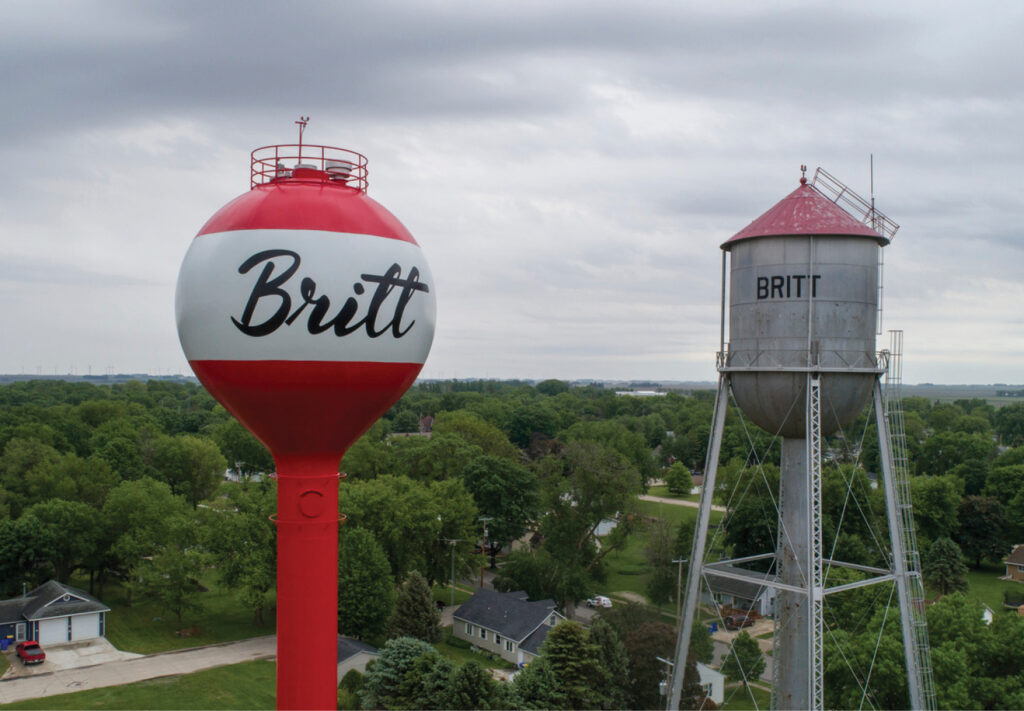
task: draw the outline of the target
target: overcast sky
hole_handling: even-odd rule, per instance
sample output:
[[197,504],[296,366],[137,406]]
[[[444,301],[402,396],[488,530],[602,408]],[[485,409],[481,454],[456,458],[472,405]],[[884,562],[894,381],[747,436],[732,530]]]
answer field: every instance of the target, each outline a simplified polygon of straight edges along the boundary
[[173,300],[177,271],[193,235],[219,207],[249,188],[249,151],[260,145],[295,142],[298,115],[311,115],[305,141],[352,148],[369,156],[370,195],[398,216],[421,244],[434,273],[439,325],[423,376],[712,380],[718,340],[721,244],[797,186],[800,163],[824,167],[863,195],[869,193],[869,156],[874,153],[877,206],[902,226],[885,259],[885,327],[905,330],[905,382],[1024,383],[1024,241],[1024,4],[929,2],[300,2],[6,2],[0,5],[0,373],[190,372],[176,337]]

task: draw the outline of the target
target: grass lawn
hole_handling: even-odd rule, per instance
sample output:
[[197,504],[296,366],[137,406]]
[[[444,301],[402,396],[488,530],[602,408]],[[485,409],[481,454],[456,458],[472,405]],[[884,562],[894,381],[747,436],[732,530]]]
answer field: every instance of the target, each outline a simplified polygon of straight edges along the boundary
[[[449,605],[452,598],[450,585],[435,584],[432,590],[433,600]],[[454,597],[454,604],[460,605],[470,598],[473,593],[461,587],[456,582]]]
[[444,639],[440,642],[433,645],[441,655],[460,666],[469,661],[475,661],[484,668],[507,669],[514,669],[514,665],[494,655],[452,644],[450,640],[454,639],[451,628],[446,628],[444,632]]
[[34,699],[3,705],[2,708],[21,709],[275,709],[275,665],[272,661],[257,660],[183,675]]
[[[624,592],[629,592],[646,596],[646,586],[651,574],[650,568],[644,556],[644,550],[648,537],[645,529],[642,527],[628,538],[626,546],[622,550],[614,551],[606,557],[607,580],[598,588],[602,594],[611,595]],[[644,517],[662,518],[675,528],[684,522],[688,525],[695,526],[698,513],[696,508],[680,506],[656,502],[637,501],[637,510]],[[721,517],[721,512],[711,512],[711,523],[716,524]],[[674,606],[668,605],[665,609],[674,613]]]
[[245,608],[233,594],[217,585],[214,571],[207,571],[202,577],[202,583],[209,591],[200,594],[203,611],[184,616],[185,628],[197,627],[196,634],[182,638],[176,635],[177,624],[174,615],[161,609],[159,605],[135,595],[131,607],[126,606],[126,593],[119,584],[105,584],[102,600],[112,609],[107,615],[106,636],[116,648],[125,651],[147,654],[268,635],[275,632],[273,612],[268,609],[263,613],[266,621],[263,627],[254,625],[251,611]]
[[1004,610],[1003,605],[1003,594],[1004,590],[1024,591],[1024,584],[998,579],[1005,574],[1005,565],[983,564],[980,569],[969,569],[967,596],[988,605],[997,614]]
[[734,711],[758,709],[766,710],[770,708],[770,691],[754,686],[750,687],[750,691],[744,689],[742,684],[727,684],[724,690],[724,703],[718,708],[730,711]]

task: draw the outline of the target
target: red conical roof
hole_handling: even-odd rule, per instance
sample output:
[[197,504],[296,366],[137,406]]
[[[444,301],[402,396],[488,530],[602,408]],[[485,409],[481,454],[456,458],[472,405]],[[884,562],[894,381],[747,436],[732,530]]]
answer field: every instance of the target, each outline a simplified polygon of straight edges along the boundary
[[812,235],[816,236],[831,235],[874,237],[881,245],[889,244],[887,239],[851,216],[840,207],[807,184],[802,179],[799,187],[723,244],[722,248],[729,251],[733,243],[747,239],[766,236]]

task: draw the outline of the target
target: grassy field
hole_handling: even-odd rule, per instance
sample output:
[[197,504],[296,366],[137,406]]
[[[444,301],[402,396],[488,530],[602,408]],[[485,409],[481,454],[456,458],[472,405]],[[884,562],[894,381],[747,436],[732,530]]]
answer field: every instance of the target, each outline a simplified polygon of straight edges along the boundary
[[[610,553],[606,556],[607,579],[599,591],[603,594],[612,595],[626,592],[644,595],[651,572],[643,553],[648,537],[645,529],[641,528],[631,535],[625,547],[621,550]],[[684,522],[690,526],[695,526],[698,512],[695,508],[657,502],[637,501],[637,510],[644,518],[660,518],[666,520],[674,529]],[[712,512],[711,523],[716,524],[722,516],[719,512]]]
[[459,666],[469,661],[474,661],[485,668],[504,669],[513,669],[514,665],[496,656],[455,645],[450,642],[453,638],[451,628],[446,628],[444,632],[445,636],[442,642],[433,645],[438,652]]
[[103,601],[112,608],[107,617],[106,636],[119,650],[147,654],[267,635],[275,632],[273,612],[269,610],[265,611],[266,624],[262,627],[254,624],[252,613],[241,604],[236,597],[216,584],[214,572],[207,572],[201,581],[208,591],[200,594],[200,600],[203,605],[203,611],[184,617],[185,628],[194,628],[196,633],[184,637],[176,635],[177,623],[173,615],[161,609],[157,604],[143,600],[136,595],[131,607],[126,606],[127,596],[121,585],[107,583],[103,592]]
[[724,690],[724,702],[719,708],[728,711],[735,711],[759,709],[766,710],[770,708],[770,692],[759,687],[753,686],[748,690],[743,688],[743,684],[727,684]]
[[[449,605],[452,598],[450,585],[434,584],[432,591],[433,599],[447,605]],[[454,601],[454,605],[460,605],[472,596],[472,591],[461,587],[457,582],[455,586]]]
[[1003,610],[1003,594],[1004,590],[1024,591],[1024,585],[1010,581],[998,579],[1005,573],[1005,566],[986,564],[979,569],[970,569],[968,573],[968,586],[967,595],[987,605],[997,613]]
[[130,684],[33,699],[0,706],[6,709],[256,709],[275,709],[275,663],[265,660],[258,660],[202,671],[187,675],[169,677]]

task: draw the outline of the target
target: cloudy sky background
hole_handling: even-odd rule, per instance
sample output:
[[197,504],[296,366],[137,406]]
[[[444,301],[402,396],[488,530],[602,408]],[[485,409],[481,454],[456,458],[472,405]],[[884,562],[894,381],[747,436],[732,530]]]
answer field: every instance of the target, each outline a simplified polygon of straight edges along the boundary
[[905,330],[905,382],[1024,383],[1024,190],[1023,5],[1018,3],[606,2],[444,2],[160,3],[136,2],[4,2],[0,7],[0,335],[0,373],[189,372],[174,329],[173,295],[178,267],[194,233],[219,207],[248,188],[248,154],[255,146],[296,141],[295,118],[311,115],[305,141],[349,147],[370,157],[370,195],[398,216],[422,244],[433,270],[438,300],[438,331],[423,376],[712,380],[718,343],[720,244],[796,187],[801,163],[820,165],[864,195],[869,192],[869,155],[874,153],[877,206],[902,226],[886,257],[885,326]]

